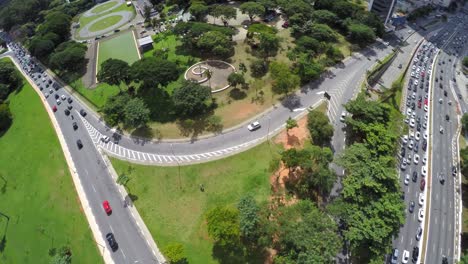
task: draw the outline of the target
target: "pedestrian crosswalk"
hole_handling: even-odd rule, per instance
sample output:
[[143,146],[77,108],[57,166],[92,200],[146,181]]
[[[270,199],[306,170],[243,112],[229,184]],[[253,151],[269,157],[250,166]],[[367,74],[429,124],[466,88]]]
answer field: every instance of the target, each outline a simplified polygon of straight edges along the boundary
[[204,162],[231,155],[239,152],[262,142],[266,137],[261,137],[238,145],[215,151],[189,155],[161,154],[144,152],[130,149],[121,146],[111,141],[106,142],[102,139],[104,136],[84,118],[79,115],[90,137],[95,145],[109,154],[109,155],[128,160],[146,164],[177,165]]

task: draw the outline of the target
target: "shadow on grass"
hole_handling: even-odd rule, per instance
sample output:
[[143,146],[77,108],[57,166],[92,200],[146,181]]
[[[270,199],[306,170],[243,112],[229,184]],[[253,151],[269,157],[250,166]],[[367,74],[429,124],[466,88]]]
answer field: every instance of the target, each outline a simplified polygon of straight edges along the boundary
[[226,264],[249,263],[256,263],[260,264],[265,262],[266,256],[265,251],[261,249],[249,249],[245,247],[241,244],[225,246],[220,245],[217,243],[215,243],[212,250],[212,254],[213,258],[217,260],[221,264]]
[[246,92],[243,91],[238,88],[233,88],[229,93],[229,95],[232,99],[237,100],[241,100],[247,97],[247,96]]

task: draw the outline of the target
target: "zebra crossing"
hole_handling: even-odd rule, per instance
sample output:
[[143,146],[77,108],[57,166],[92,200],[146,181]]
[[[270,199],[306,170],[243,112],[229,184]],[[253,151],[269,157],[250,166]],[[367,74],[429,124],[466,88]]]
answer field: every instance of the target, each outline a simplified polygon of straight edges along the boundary
[[327,93],[331,95],[331,98],[330,103],[328,109],[328,115],[330,119],[330,122],[333,123],[337,120],[335,119],[342,113],[338,113],[339,105],[342,100],[341,100],[343,93],[343,92],[346,88],[346,84],[348,83],[348,80],[341,80],[334,88],[330,89],[329,89]]
[[111,141],[105,142],[101,139],[105,136],[101,133],[84,118],[78,114],[82,121],[90,137],[95,145],[105,151],[110,155],[115,157],[132,161],[139,163],[150,164],[154,164],[177,165],[203,162],[216,159],[222,157],[239,152],[263,141],[266,137],[261,137],[244,143],[239,145],[215,151],[188,155],[166,155],[144,152],[129,149],[121,146]]

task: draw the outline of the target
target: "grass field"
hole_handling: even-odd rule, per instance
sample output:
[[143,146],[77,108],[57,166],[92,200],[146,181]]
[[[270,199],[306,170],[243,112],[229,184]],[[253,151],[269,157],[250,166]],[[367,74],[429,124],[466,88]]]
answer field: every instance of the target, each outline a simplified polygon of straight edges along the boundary
[[122,17],[121,15],[114,15],[104,18],[93,24],[89,27],[89,31],[94,32],[98,31],[103,30],[116,24],[121,21]]
[[[279,156],[280,148],[271,142],[271,152],[268,144],[264,143],[254,148],[234,156],[224,159],[202,164],[180,167],[180,182],[177,167],[162,167],[135,165],[120,160],[112,159],[112,163],[118,173],[125,173],[129,176],[128,191],[138,197],[135,204],[159,247],[163,248],[171,243],[180,243],[184,245],[189,263],[216,263],[211,254],[213,244],[207,233],[204,214],[213,207],[220,205],[236,205],[240,197],[246,194],[252,194],[258,202],[267,201],[270,191],[269,178],[271,174],[269,169],[271,160]],[[201,192],[199,188],[200,184],[204,185],[205,191]]]
[[98,59],[98,65],[101,65],[101,63],[110,58],[119,59],[127,62],[131,64],[139,59],[139,52],[137,48],[134,40],[132,31],[127,31],[127,32],[120,34],[117,36],[110,39],[99,42]]
[[118,4],[118,3],[114,1],[112,2],[105,3],[103,4],[95,7],[89,12],[96,14],[104,11],[110,8],[116,6],[114,5]]
[[[80,203],[75,191],[71,177],[56,135],[37,95],[29,85],[24,85],[18,93],[10,96],[10,106],[14,119],[12,126],[0,139],[0,229],[0,236],[4,235],[7,226],[5,247],[0,252],[0,263],[50,263],[51,259],[48,255],[49,249],[67,246],[71,247],[73,263],[103,263],[85,217],[80,207]],[[5,217],[9,217],[8,225]]]
[[92,89],[86,88],[83,84],[81,79],[79,79],[74,82],[70,84],[71,87],[90,102],[96,107],[99,108],[103,107],[107,99],[108,98],[119,93],[119,87],[105,83],[101,83],[97,84],[97,87]]
[[79,18],[80,28],[80,29],[87,25],[89,23],[96,19],[105,15],[110,14],[115,12],[124,11],[130,11],[134,13],[135,13],[135,11],[133,5],[129,6],[128,6],[124,3],[123,3],[119,6],[109,11],[98,15],[90,16],[83,16],[83,15]]

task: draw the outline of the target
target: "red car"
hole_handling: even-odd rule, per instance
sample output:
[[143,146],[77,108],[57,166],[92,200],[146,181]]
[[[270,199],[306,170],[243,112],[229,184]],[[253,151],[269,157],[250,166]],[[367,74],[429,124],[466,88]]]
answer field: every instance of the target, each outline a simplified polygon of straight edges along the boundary
[[57,108],[54,104],[53,108],[53,112],[56,112],[57,110]]
[[421,108],[421,103],[422,102],[418,101],[418,108]]
[[106,199],[103,203],[103,207],[107,215],[110,215],[112,213],[112,209],[108,201]]
[[428,105],[428,99],[425,99],[424,104],[427,105]]
[[425,71],[421,72],[421,77],[425,77],[425,72],[423,72]]
[[421,191],[423,191],[425,187],[425,183],[426,184],[424,179],[421,179],[420,186]]
[[284,28],[288,28],[289,26],[289,22],[287,21],[285,21],[282,26]]

